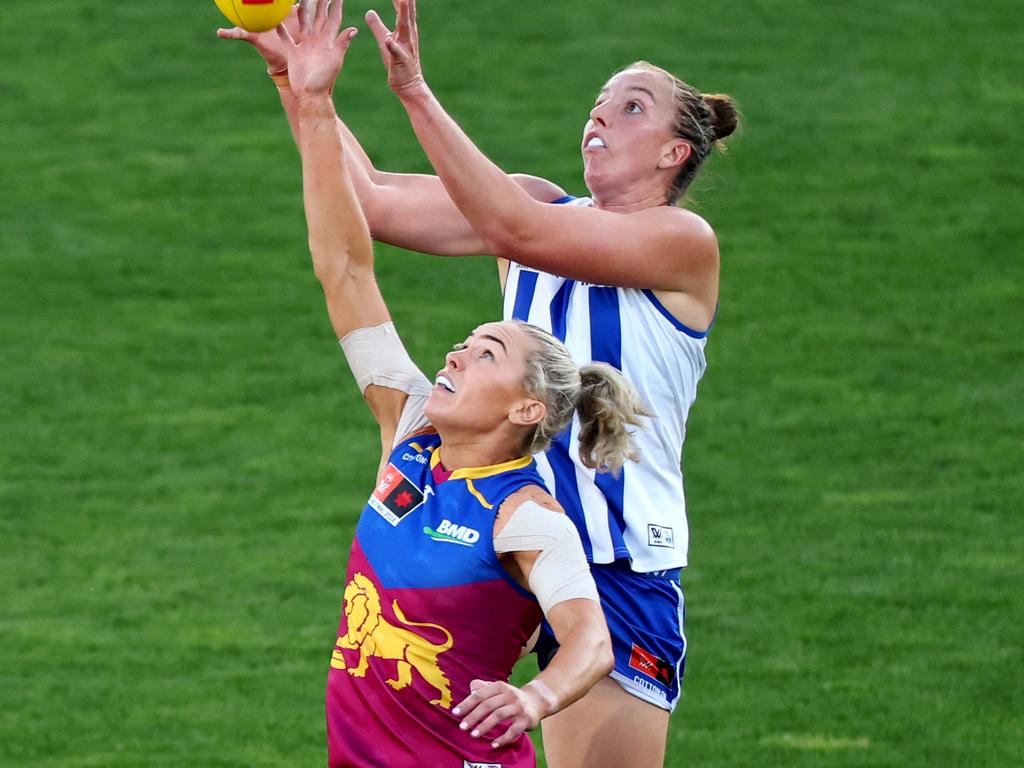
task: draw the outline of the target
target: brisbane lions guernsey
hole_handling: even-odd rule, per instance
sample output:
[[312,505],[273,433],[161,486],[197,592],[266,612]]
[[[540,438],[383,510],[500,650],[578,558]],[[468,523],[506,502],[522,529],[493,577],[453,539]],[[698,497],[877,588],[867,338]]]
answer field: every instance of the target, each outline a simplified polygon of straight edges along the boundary
[[[686,327],[665,308],[651,290],[595,285],[542,272],[511,262],[504,290],[504,318],[521,320],[539,326],[563,341],[580,367],[593,361],[606,362],[621,370],[632,383],[656,418],[643,420],[644,428],[633,436],[641,455],[639,463],[627,462],[620,475],[596,474],[578,459],[579,418],[555,440],[545,454],[537,454],[538,472],[578,529],[590,562],[602,564],[628,558],[634,571],[649,572],[680,568],[687,563],[688,533],[682,471],[680,464],[688,413],[706,366],[704,351],[707,334]],[[590,198],[564,198],[555,203],[589,206]]]
[[493,548],[493,523],[501,503],[513,492],[527,485],[544,485],[530,457],[488,467],[455,470],[447,476],[440,464],[440,438],[434,433],[407,438],[397,445],[358,522],[348,564],[343,610],[328,677],[326,704],[330,767],[447,768],[486,767],[525,768],[536,765],[532,742],[525,735],[503,749],[491,749],[490,742],[504,730],[485,734],[489,739],[474,738],[462,730],[451,709],[469,695],[471,679],[507,680],[524,644],[543,617],[535,599],[508,576]]

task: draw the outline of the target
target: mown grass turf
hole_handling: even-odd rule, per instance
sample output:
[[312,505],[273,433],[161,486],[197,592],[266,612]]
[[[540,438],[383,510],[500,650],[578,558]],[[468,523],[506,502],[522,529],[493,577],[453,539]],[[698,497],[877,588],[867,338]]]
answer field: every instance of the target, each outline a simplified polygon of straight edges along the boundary
[[[441,99],[485,150],[506,169],[537,172],[581,193],[577,139],[594,94],[610,71],[638,57],[662,63],[705,90],[729,92],[743,105],[746,129],[705,172],[691,202],[718,230],[723,254],[722,308],[709,347],[710,368],[691,419],[685,464],[693,540],[687,588],[690,650],[684,698],[670,733],[669,766],[1013,766],[1024,762],[1022,536],[1024,174],[1019,139],[1024,103],[1020,13],[1014,3],[735,1],[701,6],[529,0],[513,4],[420,0],[426,72]],[[213,4],[39,0],[6,8],[0,144],[0,553],[0,762],[5,766],[307,766],[323,764],[322,691],[352,524],[371,484],[378,451],[375,431],[336,350],[306,255],[298,165],[273,93],[252,50],[213,37],[220,20]],[[440,260],[381,247],[379,277],[414,358],[431,371],[451,341],[500,311],[493,265],[488,259]],[[382,169],[429,169],[385,83],[366,30],[350,54],[335,100]],[[370,4],[350,2],[353,20]]]

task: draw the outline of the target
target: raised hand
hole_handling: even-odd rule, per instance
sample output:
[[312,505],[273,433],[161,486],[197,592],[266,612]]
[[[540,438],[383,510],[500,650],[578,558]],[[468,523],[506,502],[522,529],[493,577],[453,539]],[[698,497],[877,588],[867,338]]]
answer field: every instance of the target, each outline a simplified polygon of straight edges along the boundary
[[[240,27],[217,29],[217,35],[222,39],[243,41],[252,45],[266,62],[268,73],[272,75],[284,73],[287,69],[287,53],[284,46],[284,42],[278,33],[274,30],[258,33],[251,32]],[[282,24],[295,34],[299,26],[299,16],[302,3],[294,5],[289,15]]]
[[471,694],[454,708],[453,713],[463,717],[459,727],[477,738],[489,738],[488,733],[504,721],[511,720],[508,728],[490,742],[493,748],[498,748],[514,741],[524,732],[535,728],[548,709],[546,699],[527,685],[521,689],[501,681],[489,682],[474,680],[470,684]]
[[392,0],[396,15],[395,28],[393,32],[388,29],[375,11],[368,11],[365,18],[377,42],[381,57],[388,71],[389,86],[397,94],[416,88],[424,82],[420,60],[418,32],[416,21],[416,0]]
[[340,31],[343,15],[343,0],[313,0],[299,4],[297,28],[293,31],[285,23],[275,28],[283,43],[291,91],[297,95],[329,93],[343,65],[346,52],[357,31],[353,26]]

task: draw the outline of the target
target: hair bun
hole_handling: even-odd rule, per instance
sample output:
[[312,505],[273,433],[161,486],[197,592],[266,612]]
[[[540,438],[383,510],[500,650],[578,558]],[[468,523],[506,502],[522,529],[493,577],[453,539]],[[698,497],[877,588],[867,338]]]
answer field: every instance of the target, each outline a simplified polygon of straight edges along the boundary
[[730,97],[724,94],[704,94],[702,98],[709,111],[711,124],[714,134],[714,140],[721,140],[729,136],[737,129],[739,122],[739,113],[734,103]]

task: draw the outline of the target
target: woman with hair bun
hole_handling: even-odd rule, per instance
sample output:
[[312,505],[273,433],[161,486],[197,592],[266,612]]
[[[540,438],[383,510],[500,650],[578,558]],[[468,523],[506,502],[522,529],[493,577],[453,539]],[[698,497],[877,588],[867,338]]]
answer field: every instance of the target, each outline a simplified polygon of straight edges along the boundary
[[[701,216],[676,205],[713,150],[738,128],[738,112],[729,96],[704,94],[665,70],[643,61],[628,65],[604,83],[584,125],[581,146],[588,197],[574,198],[550,181],[527,175],[509,175],[487,160],[446,112],[428,87],[421,71],[415,0],[393,0],[398,18],[390,31],[374,11],[366,14],[394,90],[438,176],[377,171],[341,119],[338,123],[353,184],[375,239],[417,251],[453,256],[489,253],[497,256],[506,318],[530,321],[565,342],[577,363],[603,362],[623,371],[638,388],[644,406],[654,415],[634,437],[641,459],[616,475],[595,473],[579,456],[583,439],[578,418],[537,459],[539,472],[580,533],[611,632],[616,667],[576,703],[543,722],[545,752],[551,768],[622,766],[646,768],[663,765],[669,718],[678,701],[685,662],[684,607],[679,578],[687,562],[688,528],[680,462],[688,414],[706,366],[704,348],[718,306],[719,254],[715,232]],[[276,36],[235,30],[221,30],[221,37],[250,41],[264,57],[296,136],[296,101]],[[536,648],[542,669],[558,644],[545,624]]]

